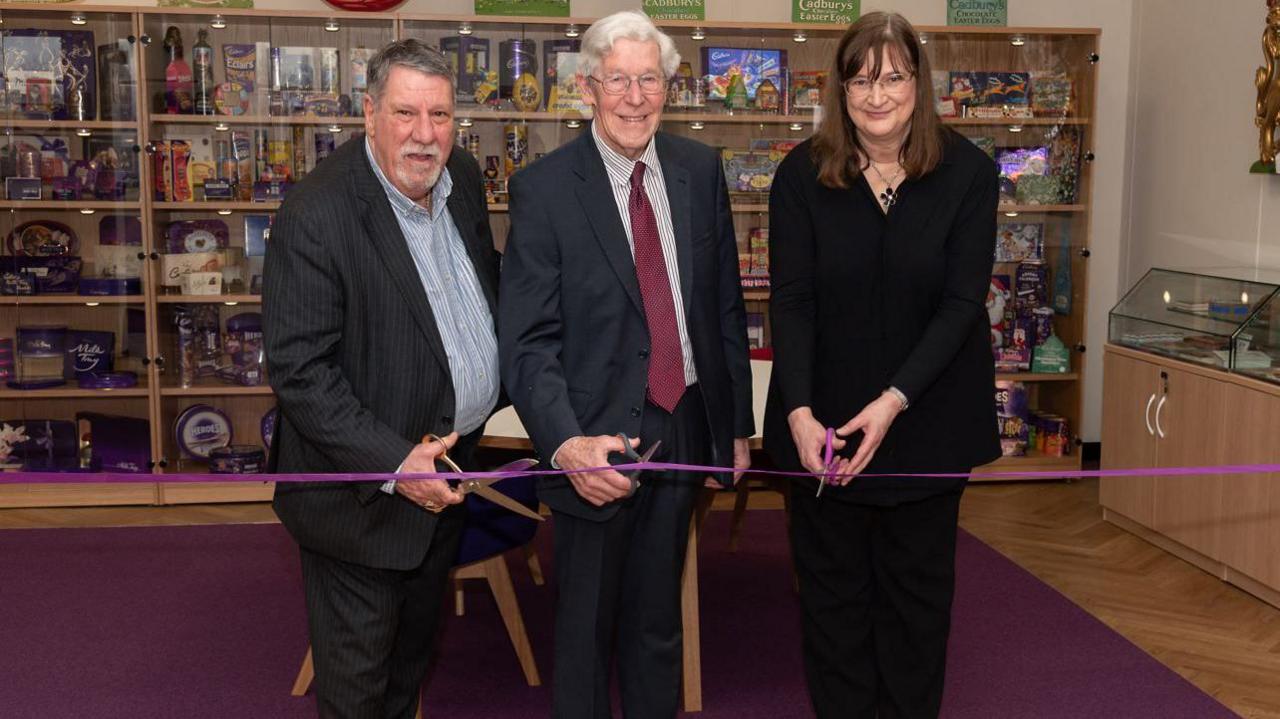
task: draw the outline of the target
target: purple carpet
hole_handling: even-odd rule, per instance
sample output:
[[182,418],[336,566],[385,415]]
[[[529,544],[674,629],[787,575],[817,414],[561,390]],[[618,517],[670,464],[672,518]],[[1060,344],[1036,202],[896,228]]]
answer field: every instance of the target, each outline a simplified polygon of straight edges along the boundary
[[[199,527],[1,531],[0,540],[0,715],[11,719],[61,717],[149,719],[153,717],[279,718],[315,716],[313,696],[295,698],[288,694],[307,644],[296,548],[278,524]],[[943,716],[950,718],[1229,717],[1234,714],[986,545],[962,532],[959,548],[959,579]],[[749,512],[739,553],[726,552],[727,512],[711,514],[701,553],[704,718],[811,717],[801,672],[796,607],[780,512]],[[466,617],[448,619],[441,660],[427,686],[426,716],[498,719],[548,715],[553,588],[533,586],[522,564],[512,557],[511,567],[545,686],[527,688],[484,583],[469,582]],[[539,537],[543,569],[550,573],[549,526]]]

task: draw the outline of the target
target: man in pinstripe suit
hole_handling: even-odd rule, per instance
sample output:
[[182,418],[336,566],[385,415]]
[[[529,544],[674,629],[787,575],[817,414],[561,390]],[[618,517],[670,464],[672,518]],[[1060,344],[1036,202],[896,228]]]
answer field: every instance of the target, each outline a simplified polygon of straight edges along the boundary
[[[263,303],[269,374],[281,408],[271,459],[277,472],[434,472],[434,458],[446,447],[464,466],[499,396],[494,316],[498,269],[476,160],[453,146],[454,90],[450,65],[439,52],[412,38],[387,45],[369,61],[365,136],[345,143],[293,189],[279,211],[266,261]],[[463,519],[462,497],[441,481],[394,480],[385,482],[278,483],[273,508],[300,547],[320,715],[327,717],[413,717],[429,660],[447,575],[455,557]],[[444,442],[418,443],[428,432],[444,436]]]

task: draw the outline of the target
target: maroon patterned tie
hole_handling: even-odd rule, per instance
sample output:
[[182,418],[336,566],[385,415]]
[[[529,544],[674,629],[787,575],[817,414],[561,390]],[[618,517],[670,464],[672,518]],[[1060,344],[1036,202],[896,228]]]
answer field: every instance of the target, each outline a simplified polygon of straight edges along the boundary
[[637,161],[630,179],[631,188],[628,205],[633,240],[636,270],[651,343],[648,370],[648,399],[669,413],[674,410],[685,390],[684,363],[677,325],[673,296],[662,249],[656,218],[643,184],[646,165]]

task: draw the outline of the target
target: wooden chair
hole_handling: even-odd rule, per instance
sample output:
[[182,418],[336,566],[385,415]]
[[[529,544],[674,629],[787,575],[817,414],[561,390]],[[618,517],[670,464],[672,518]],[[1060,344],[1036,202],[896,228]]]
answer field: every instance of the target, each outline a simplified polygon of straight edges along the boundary
[[[488,581],[528,685],[539,686],[541,681],[504,555],[511,549],[522,548],[536,584],[543,584],[541,568],[531,543],[539,523],[495,505],[473,494],[467,494],[468,519],[460,543],[458,556],[451,574],[455,584],[455,614],[463,615],[459,582],[465,579],[484,579]],[[492,486],[533,509],[538,508],[532,476],[509,478]],[[314,678],[313,655],[309,647],[292,689],[293,696],[304,696]]]

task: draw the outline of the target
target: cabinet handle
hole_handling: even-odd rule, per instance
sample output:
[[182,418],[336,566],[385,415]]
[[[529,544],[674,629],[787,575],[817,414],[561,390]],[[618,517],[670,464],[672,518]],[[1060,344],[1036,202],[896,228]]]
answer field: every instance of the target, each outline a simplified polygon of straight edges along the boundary
[[1152,436],[1155,436],[1155,431],[1151,423],[1151,410],[1156,397],[1155,393],[1152,393],[1149,398],[1144,415],[1144,419],[1148,433]]
[[1166,434],[1162,428],[1160,422],[1161,413],[1168,397],[1164,394],[1161,398],[1156,408],[1155,423],[1156,430],[1160,438],[1165,438]]

